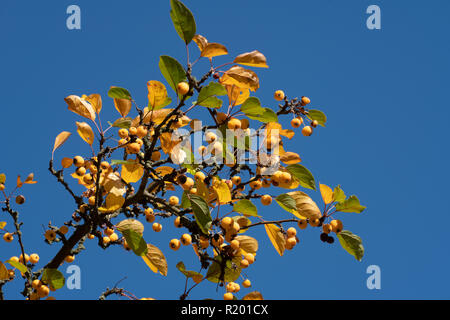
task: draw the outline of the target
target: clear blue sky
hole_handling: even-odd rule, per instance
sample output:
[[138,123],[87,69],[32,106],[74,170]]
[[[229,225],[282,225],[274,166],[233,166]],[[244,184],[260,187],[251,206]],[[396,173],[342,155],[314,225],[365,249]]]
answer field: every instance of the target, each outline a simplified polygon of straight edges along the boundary
[[[257,49],[266,55],[270,69],[257,69],[262,86],[256,94],[265,106],[275,107],[273,91],[281,88],[290,96],[310,96],[314,105],[326,113],[329,120],[327,128],[318,130],[310,139],[301,137],[287,145],[302,156],[303,162],[316,176],[316,180],[333,186],[339,183],[347,194],[356,194],[368,209],[362,214],[341,214],[345,227],[362,237],[366,251],[363,261],[358,262],[337,244],[331,246],[320,243],[318,232],[308,229],[300,235],[302,243],[282,258],[278,256],[261,229],[252,232],[261,241],[257,262],[247,271],[255,287],[268,299],[414,299],[448,298],[450,258],[448,248],[449,210],[447,206],[449,173],[448,164],[448,85],[450,46],[448,39],[450,2],[444,0],[426,1],[338,1],[324,0],[278,1],[232,0],[224,1],[186,0],[197,20],[197,31],[212,41],[223,43],[228,47],[231,56],[218,58],[223,63],[240,53]],[[62,224],[72,214],[73,201],[46,170],[55,135],[64,130],[75,132],[75,122],[81,119],[68,110],[63,98],[70,94],[101,93],[104,101],[102,120],[114,120],[118,116],[106,94],[111,84],[128,88],[140,105],[147,102],[146,81],[163,79],[158,68],[158,56],[166,54],[185,62],[184,46],[173,28],[169,15],[169,1],[17,1],[5,0],[0,8],[0,84],[2,119],[0,129],[2,140],[0,171],[7,173],[10,182],[18,174],[34,172],[39,184],[25,187],[26,204],[21,207],[27,253],[38,252],[44,262],[56,251],[41,240],[43,227],[50,220],[55,224]],[[174,267],[182,259],[189,268],[198,268],[191,248],[183,248],[176,253],[169,250],[168,240],[179,235],[166,221],[165,232],[156,234],[148,229],[145,234],[146,240],[162,248],[170,264],[167,278],[152,273],[140,259],[118,247],[103,251],[92,242],[76,261],[82,271],[82,290],[60,290],[54,297],[70,299],[95,299],[107,287],[126,277],[121,284],[139,297],[148,296],[160,299],[177,299],[184,289],[183,276]],[[57,154],[57,158],[90,152],[87,145],[75,134]],[[66,30],[66,8],[71,4],[80,5],[82,12],[82,31]],[[371,31],[366,28],[366,8],[372,4],[380,5],[382,14],[382,30]],[[366,267],[379,264],[382,273],[381,290],[368,290],[366,286]],[[223,291],[216,292],[212,283],[193,291],[192,298],[221,298]],[[2,243],[0,251],[0,261],[19,253]],[[289,217],[288,213],[274,205],[268,216]],[[6,285],[7,298],[19,298],[11,289],[22,289],[21,285]],[[312,197],[319,202],[320,194],[311,192]],[[192,54],[198,54],[193,45]]]

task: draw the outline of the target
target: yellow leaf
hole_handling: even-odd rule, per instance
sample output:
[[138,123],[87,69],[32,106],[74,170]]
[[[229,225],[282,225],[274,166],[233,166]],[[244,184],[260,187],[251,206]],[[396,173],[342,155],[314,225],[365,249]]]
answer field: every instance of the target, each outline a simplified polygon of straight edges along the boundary
[[161,147],[163,152],[167,154],[169,154],[175,146],[179,144],[180,142],[179,140],[177,141],[172,140],[173,134],[169,132],[165,132],[160,135]]
[[268,68],[266,57],[260,52],[256,50],[254,50],[254,51],[241,54],[241,55],[237,56],[233,62],[238,64],[251,66],[255,67],[259,67]]
[[250,92],[249,89],[244,89],[240,88],[235,85],[225,85],[226,88],[229,100],[231,106],[236,106],[240,105],[250,96]]
[[219,204],[225,204],[231,202],[231,195],[230,190],[228,186],[225,182],[215,178],[213,182],[213,186],[212,187],[217,197]]
[[228,54],[228,49],[227,51],[226,47],[221,44],[217,43],[207,43],[206,45],[201,52],[201,56],[211,58],[217,56],[224,55]]
[[201,196],[208,204],[210,195],[208,188],[205,183],[201,180],[200,179],[196,179],[197,195]]
[[257,291],[254,291],[249,293],[242,298],[242,300],[264,300],[263,297],[261,293]]
[[100,95],[98,94],[92,94],[90,95],[85,97],[84,95],[83,97],[84,99],[91,104],[91,105],[97,114],[99,114],[102,109],[102,100]]
[[144,229],[144,225],[139,221],[135,219],[126,219],[121,221],[116,225],[116,229],[122,232],[126,230],[131,230],[141,235],[142,237]]
[[148,96],[149,104],[152,108],[156,109],[159,107],[164,105],[168,96],[167,94],[167,90],[163,83],[156,81],[151,80],[153,81],[148,81],[147,85],[148,91]]
[[61,164],[63,168],[69,168],[73,163],[73,159],[71,158],[64,157],[61,161]]
[[202,51],[208,43],[208,40],[204,37],[198,34],[196,34],[193,38],[193,40],[197,45],[200,51]]
[[58,135],[55,140],[53,149],[52,153],[52,157],[53,159],[53,155],[54,151],[67,141],[71,134],[70,132],[66,132],[64,131],[59,134]]
[[115,107],[122,117],[126,117],[130,111],[131,110],[132,102],[131,100],[125,99],[120,99],[114,98],[114,103]]
[[33,184],[37,183],[37,181],[33,181],[34,177],[34,173],[30,173],[27,177],[24,182],[26,184]]
[[220,83],[226,85],[235,85],[243,89],[248,89],[252,91],[256,91],[259,87],[259,79],[256,74],[252,71],[239,66],[234,66],[224,73],[220,79]]
[[7,222],[0,222],[0,229],[4,229],[4,228],[7,224]]
[[95,121],[96,116],[95,113],[94,108],[86,101],[75,95],[70,95],[64,99],[68,105],[68,109],[73,112],[77,114],[93,121]]
[[121,180],[119,176],[118,176],[114,173],[110,173],[102,180],[100,180],[101,184],[104,188],[106,192],[114,194],[117,196],[123,196],[126,192],[126,186]]
[[150,260],[146,256],[142,256],[142,258],[149,268],[155,273],[159,272],[158,271],[158,270],[155,265],[152,264]]
[[17,188],[21,188],[23,186],[23,182],[21,180],[20,175],[18,175],[17,180]]
[[264,226],[269,238],[277,252],[278,252],[281,257],[284,253],[286,240],[285,240],[284,236],[279,227],[274,224],[265,224]]
[[149,244],[147,244],[147,253],[144,260],[151,269],[155,272],[150,265],[151,263],[163,276],[167,276],[168,267],[166,259],[164,255],[160,249],[153,245]]
[[241,249],[248,253],[255,254],[257,254],[256,253],[258,249],[258,241],[255,239],[249,236],[241,235],[237,236],[234,239],[239,241]]
[[138,181],[142,178],[144,171],[143,167],[138,163],[134,163],[122,164],[121,176],[124,181],[128,183],[134,183]]
[[6,180],[6,175],[2,173],[1,175],[0,173],[0,184],[4,184]]
[[286,152],[281,156],[280,157],[280,161],[281,161],[286,164],[295,164],[302,161],[301,160],[300,156],[296,153],[292,152]]
[[93,144],[94,140],[94,134],[92,128],[85,122],[76,122],[77,127],[77,131],[81,138],[86,142],[91,145]]
[[313,219],[317,219],[322,216],[321,212],[316,203],[306,194],[300,191],[295,191],[287,193],[295,200],[297,209],[297,213],[292,213],[296,216],[301,219],[306,219],[304,218]]
[[328,204],[333,202],[334,198],[334,194],[332,189],[328,186],[324,184],[320,184],[320,190],[322,198],[325,204]]
[[[144,119],[143,117],[143,123],[150,123],[151,121],[158,125],[159,124],[174,110],[172,109],[161,109],[152,111],[147,107],[146,106],[143,110]],[[132,121],[131,126],[137,127],[139,124],[140,119],[139,116]]]
[[122,196],[118,196],[111,193],[107,195],[105,202],[105,207],[101,207],[97,210],[102,213],[108,213],[116,211],[121,208],[125,201],[125,200]]
[[9,280],[10,278],[8,270],[4,264],[0,261],[0,280]]

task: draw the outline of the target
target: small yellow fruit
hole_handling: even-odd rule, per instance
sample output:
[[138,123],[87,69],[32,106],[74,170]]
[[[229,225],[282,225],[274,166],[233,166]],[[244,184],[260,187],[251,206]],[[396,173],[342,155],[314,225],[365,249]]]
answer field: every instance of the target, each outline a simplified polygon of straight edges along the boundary
[[135,154],[139,152],[141,147],[141,145],[139,143],[135,142],[127,146],[127,152],[130,154]]
[[243,270],[244,269],[248,267],[249,265],[249,261],[245,259],[243,259],[242,261],[241,259],[240,266]]
[[75,256],[73,255],[70,255],[66,256],[65,260],[67,263],[71,263],[75,260]]
[[290,237],[295,237],[297,233],[297,231],[294,227],[290,227],[287,231],[287,236]]
[[109,237],[111,242],[114,242],[118,240],[119,238],[117,234],[115,233],[111,234]]
[[127,141],[129,140],[124,139],[120,139],[118,142],[118,144],[121,148],[122,147],[129,142]]
[[257,190],[261,188],[262,186],[262,182],[259,180],[253,180],[255,181],[251,181],[249,184],[251,188],[252,189]]
[[130,127],[129,130],[129,134],[132,135],[137,135],[137,128],[135,127]]
[[56,236],[56,232],[52,230],[48,230],[46,231],[44,237],[45,235],[46,240],[50,241],[50,242],[55,240]]
[[240,247],[240,242],[237,240],[232,240],[230,243],[231,248],[234,250],[238,250]]
[[191,189],[194,185],[194,180],[191,178],[189,176],[186,180],[186,181],[183,185],[182,183],[182,187],[184,190],[188,190]]
[[313,131],[312,127],[308,126],[305,126],[302,130],[302,134],[305,136],[311,136],[313,132]]
[[171,206],[175,206],[179,204],[179,198],[175,196],[171,196],[169,199],[169,203]]
[[4,241],[6,241],[8,243],[12,242],[14,238],[13,235],[14,234],[9,233],[5,233],[3,236]]
[[282,172],[280,179],[281,184],[282,183],[285,183],[286,184],[291,182],[292,178],[291,174],[287,172]]
[[42,286],[38,287],[37,292],[40,298],[44,298],[44,297],[48,296],[49,292],[50,294],[50,289],[45,285],[40,285]]
[[143,126],[139,126],[137,129],[137,135],[139,138],[143,138],[143,137],[147,136],[148,132],[147,128],[146,128]]
[[216,116],[217,123],[220,124],[224,123],[227,118],[227,115],[225,113],[219,112],[218,112]]
[[162,229],[162,225],[158,223],[154,223],[152,226],[152,229],[156,232],[160,232]]
[[278,171],[278,170],[274,172],[272,176],[272,181],[281,182],[281,177],[283,173],[282,171]]
[[94,196],[90,196],[92,197],[89,197],[88,201],[89,205],[94,206],[96,201],[96,197]]
[[240,120],[241,124],[241,129],[245,130],[249,128],[249,120],[245,118]]
[[187,94],[188,93],[190,88],[189,89],[189,84],[185,82],[181,82],[177,84],[177,90],[178,94],[183,95]]
[[30,263],[35,264],[37,264],[39,261],[39,255],[35,253],[33,254],[31,254],[30,257]]
[[284,99],[285,98],[285,94],[282,90],[279,90],[275,91],[274,95],[274,99],[278,101],[280,101]]
[[176,228],[180,228],[181,226],[181,217],[176,217],[176,219],[174,221],[174,225]]
[[151,208],[146,208],[144,212],[146,216],[147,215],[153,214],[154,210]]
[[304,96],[301,98],[301,102],[302,106],[308,105],[311,101],[308,97]]
[[153,214],[147,214],[145,218],[148,223],[153,223],[155,220],[155,215]]
[[307,226],[308,224],[306,220],[299,220],[298,223],[299,228],[302,230],[304,230]]
[[128,135],[128,130],[123,128],[119,130],[118,133],[119,137],[123,139],[126,139],[127,138],[129,134]]
[[93,183],[94,181],[94,180],[91,174],[85,174],[83,177],[83,182],[87,185],[89,185]]
[[25,197],[22,195],[18,195],[15,200],[16,203],[20,205],[24,203],[25,201]]
[[290,237],[286,240],[286,244],[292,247],[294,247],[297,243],[297,241],[295,237]]
[[73,160],[73,164],[77,167],[80,167],[84,165],[84,159],[80,156],[75,156]]
[[235,118],[231,118],[228,122],[227,127],[231,130],[236,130],[241,128],[241,122],[240,120]]
[[191,244],[192,243],[192,239],[191,235],[187,234],[183,234],[181,238],[181,243],[186,246]]
[[89,237],[87,238],[91,240],[95,238],[95,235],[91,234],[87,234],[89,235],[86,237]]
[[215,141],[216,141],[217,137],[217,136],[214,132],[208,131],[205,135],[205,139],[207,143],[211,143]]
[[206,176],[203,172],[199,171],[197,172],[196,172],[194,177],[195,177],[196,180],[203,181],[205,180]]
[[175,251],[179,249],[180,247],[180,241],[177,239],[172,239],[169,244],[170,248]]
[[81,176],[85,175],[86,171],[86,168],[84,167],[80,167],[75,170],[77,171],[75,171],[77,175],[81,177]]
[[232,234],[236,234],[240,231],[240,227],[239,223],[236,222],[235,221],[230,229],[230,231]]
[[224,217],[221,221],[221,226],[226,230],[230,229],[232,226],[234,222],[234,220],[232,218],[228,217]]
[[[29,255],[25,253],[25,262],[28,263],[30,259]],[[22,253],[19,257],[19,262],[24,263],[23,260],[23,258]]]
[[212,244],[216,247],[218,247],[223,244],[224,240],[223,236],[222,235],[218,235],[218,237],[216,236],[215,235],[212,239]]
[[248,279],[247,279],[242,282],[243,287],[247,288],[251,287],[251,281]]
[[42,284],[41,280],[37,279],[36,279],[32,281],[31,285],[33,289],[37,290]]
[[5,185],[2,183],[0,183],[0,191],[6,190],[5,189]]
[[234,295],[232,293],[228,292],[224,294],[223,299],[226,300],[232,300],[234,299]]
[[261,203],[266,206],[271,204],[272,202],[272,197],[269,195],[263,195],[261,198]]
[[320,220],[316,218],[317,219],[311,219],[310,218],[309,223],[312,227],[316,227],[320,225]]
[[329,224],[324,224],[322,227],[323,232],[327,234],[329,234],[332,230],[332,226]]
[[14,256],[9,259],[10,260],[15,262],[19,262],[19,258],[16,256]]
[[112,240],[108,237],[110,236],[104,236],[102,239],[104,245],[108,245],[111,241]]
[[291,120],[291,126],[294,128],[299,128],[303,122],[303,119],[301,118],[295,118]]
[[311,123],[311,126],[315,128],[318,126],[319,122],[317,120],[313,120]]
[[209,247],[209,240],[204,238],[200,238],[199,243],[202,249],[205,249]]
[[200,146],[198,149],[198,153],[203,157],[207,155],[208,151],[207,147],[203,146]]
[[104,229],[106,230],[104,231],[107,236],[109,236],[113,234],[114,233],[114,229],[107,227],[109,228]]
[[237,176],[233,176],[231,180],[233,184],[237,186],[238,185],[241,183],[241,177]]
[[248,264],[253,264],[255,260],[255,258],[253,254],[251,253],[247,253],[244,257],[244,259],[248,261],[250,263]]
[[330,223],[333,232],[338,233],[342,231],[343,229],[343,223],[339,220],[332,220]]

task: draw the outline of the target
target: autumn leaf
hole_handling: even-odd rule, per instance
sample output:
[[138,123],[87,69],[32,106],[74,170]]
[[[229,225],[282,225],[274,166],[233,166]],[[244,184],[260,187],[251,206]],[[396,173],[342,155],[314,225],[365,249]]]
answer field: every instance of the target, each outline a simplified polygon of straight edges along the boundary
[[320,218],[322,215],[320,210],[317,205],[307,194],[300,191],[286,193],[290,196],[295,200],[296,204],[297,212],[291,212],[296,216],[301,219],[306,219],[304,218],[313,219]]
[[90,103],[93,108],[98,115],[101,112],[102,108],[102,99],[100,95],[98,94],[92,94],[88,96],[83,96],[83,99]]
[[238,64],[256,67],[268,68],[266,57],[260,52],[256,50],[255,50],[251,52],[244,53],[236,57],[233,62]]
[[274,224],[265,224],[265,229],[270,240],[276,250],[279,254],[281,256],[283,256],[285,248],[286,241],[282,232],[280,228]]
[[259,87],[259,79],[257,75],[252,71],[239,66],[233,66],[228,70],[224,73],[220,79],[220,83],[227,85],[235,85],[243,89],[248,89],[252,91],[256,91]]
[[200,51],[201,51],[205,48],[208,43],[208,40],[204,37],[202,35],[196,34],[193,38],[192,40],[196,43]]
[[131,110],[132,102],[131,100],[127,99],[119,99],[115,98],[114,100],[114,104],[116,109],[120,114],[122,117],[126,117],[130,111]]
[[158,270],[163,276],[167,276],[168,267],[166,259],[164,255],[160,249],[153,245],[149,244],[147,244],[147,253],[143,258],[146,263],[150,268],[155,274]]
[[75,95],[70,95],[64,99],[68,105],[68,109],[73,112],[77,114],[93,121],[95,121],[96,117],[95,111],[93,107],[86,101]]
[[122,167],[121,176],[123,180],[127,183],[134,183],[138,181],[142,178],[144,171],[143,167],[139,163],[135,162],[137,163],[133,163],[123,164]]
[[227,184],[219,179],[214,179],[212,187],[217,197],[219,204],[226,204],[230,202],[231,202],[231,195],[230,190]]
[[141,235],[143,234],[144,229],[144,225],[139,221],[135,219],[127,219],[119,222],[116,226],[117,230],[118,230],[121,232],[125,231],[126,230],[132,230],[137,233]]
[[249,293],[242,298],[242,300],[264,300],[262,295],[261,293],[257,291],[254,291]]
[[160,109],[161,108],[167,105],[171,102],[170,98],[168,98],[167,90],[163,83],[156,81],[152,80],[147,82],[148,93],[149,107],[154,110]]
[[228,54],[228,49],[227,51],[226,47],[221,44],[217,43],[207,43],[206,45],[201,52],[201,56],[210,58],[222,55],[224,55]]
[[77,127],[77,131],[81,138],[90,145],[92,145],[94,141],[94,133],[91,127],[85,122],[76,122]]
[[301,160],[300,156],[296,153],[292,152],[286,152],[281,156],[280,157],[280,161],[281,161],[286,164],[294,164],[300,162],[301,162]]
[[35,184],[38,182],[33,180],[34,178],[34,173],[30,173],[27,177],[24,182],[26,184]]
[[240,249],[244,250],[247,253],[256,254],[256,253],[258,250],[258,241],[252,237],[244,235],[239,235],[234,237],[235,240],[239,241],[240,247]]
[[334,197],[333,190],[328,186],[324,184],[319,184],[321,195],[324,202],[326,204],[332,203],[334,201]]
[[109,193],[106,198],[105,203],[105,207],[101,207],[97,210],[102,213],[109,213],[114,212],[121,208],[125,201],[125,200],[122,196],[118,196],[112,193]]
[[250,93],[249,89],[244,89],[239,87],[235,85],[226,85],[225,87],[227,91],[228,96],[230,105],[232,106],[236,106],[240,105],[247,100],[247,99],[250,95]]
[[173,136],[173,134],[169,132],[165,132],[160,135],[161,147],[163,152],[167,154],[171,153],[171,152],[175,146],[179,144],[181,142],[178,140],[172,140]]
[[58,135],[55,140],[53,149],[52,154],[52,158],[53,160],[53,155],[56,149],[58,149],[61,145],[65,143],[72,133],[64,131],[59,134]]
[[64,157],[61,161],[61,164],[63,168],[69,168],[73,163],[73,159],[71,158]]

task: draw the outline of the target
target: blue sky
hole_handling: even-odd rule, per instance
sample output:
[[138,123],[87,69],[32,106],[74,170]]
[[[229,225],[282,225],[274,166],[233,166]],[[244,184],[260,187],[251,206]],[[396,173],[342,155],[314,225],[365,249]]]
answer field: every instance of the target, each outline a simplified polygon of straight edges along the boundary
[[[197,32],[228,47],[230,55],[218,58],[217,63],[226,62],[238,54],[257,49],[266,55],[270,69],[256,69],[262,85],[256,94],[264,106],[274,108],[273,91],[283,89],[289,97],[308,95],[314,107],[322,110],[328,115],[328,125],[309,138],[299,137],[286,145],[302,156],[303,162],[314,174],[317,181],[333,186],[340,184],[347,194],[356,194],[368,209],[360,215],[347,213],[339,214],[346,228],[362,237],[366,253],[362,262],[358,262],[337,244],[331,246],[320,243],[318,230],[307,229],[300,234],[301,244],[281,258],[276,254],[262,228],[251,232],[261,241],[257,262],[248,269],[248,276],[267,299],[448,299],[450,257],[445,226],[449,225],[449,211],[446,205],[449,178],[447,141],[448,137],[448,82],[450,45],[448,41],[450,3],[445,0],[404,2],[396,1],[248,1],[231,0],[223,2],[185,0],[197,20]],[[166,54],[185,62],[185,47],[173,28],[169,15],[169,1],[93,1],[24,2],[5,0],[0,11],[0,85],[2,114],[0,171],[6,173],[10,181],[18,174],[34,172],[39,184],[25,187],[26,204],[21,208],[27,252],[38,252],[44,262],[57,250],[41,241],[43,227],[49,220],[60,225],[72,214],[73,202],[47,170],[55,135],[64,130],[75,132],[75,122],[81,119],[68,110],[63,98],[70,94],[101,93],[104,103],[102,118],[104,122],[118,118],[112,102],[106,95],[111,84],[128,88],[140,105],[147,103],[147,80],[164,80],[158,68],[158,56]],[[181,233],[165,221],[164,233],[154,234],[148,226],[145,236],[146,240],[162,248],[169,262],[169,274],[167,278],[152,273],[139,258],[117,247],[103,252],[92,242],[76,261],[82,272],[82,290],[63,289],[53,296],[62,299],[95,299],[107,287],[126,277],[121,284],[138,297],[149,296],[159,299],[177,299],[184,289],[183,275],[174,268],[177,262],[183,260],[188,268],[198,268],[191,248],[183,248],[176,253],[169,250],[168,241]],[[87,145],[75,134],[58,153],[58,157],[89,153]],[[66,29],[66,8],[73,3],[79,5],[82,12],[82,30]],[[381,7],[382,30],[367,30],[365,9],[373,3]],[[377,264],[381,269],[381,290],[368,290],[366,268]],[[224,294],[211,283],[192,291],[192,298],[219,298]],[[2,243],[0,251],[0,261],[18,253],[15,247]],[[17,291],[23,287],[19,283],[6,286],[7,298],[19,298]],[[286,218],[290,215],[274,205],[266,215]],[[309,192],[316,201],[321,201],[318,192]],[[198,55],[197,48],[192,44],[191,55]]]

